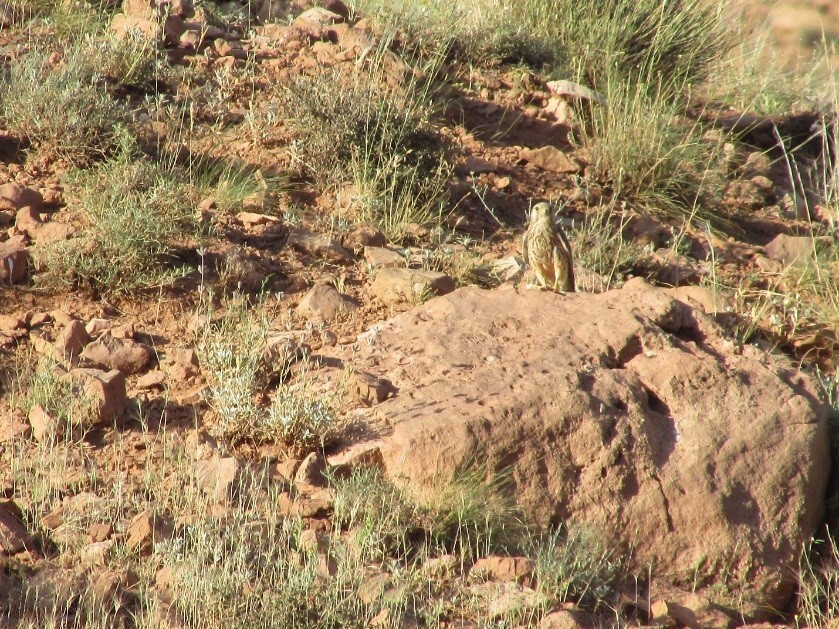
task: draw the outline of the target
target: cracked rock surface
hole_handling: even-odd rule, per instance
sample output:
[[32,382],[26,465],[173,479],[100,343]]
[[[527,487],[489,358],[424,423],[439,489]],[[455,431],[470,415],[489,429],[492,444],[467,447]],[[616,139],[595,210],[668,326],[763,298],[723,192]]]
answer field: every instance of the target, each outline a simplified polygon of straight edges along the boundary
[[509,473],[509,490],[522,509],[542,524],[581,521],[632,555],[636,567],[652,566],[654,575],[677,582],[687,578],[701,586],[723,573],[749,609],[780,608],[792,595],[794,570],[801,547],[821,521],[829,467],[826,410],[816,396],[816,384],[787,361],[748,345],[738,350],[713,319],[640,280],[598,295],[554,293],[511,288],[488,291],[471,287],[432,300],[361,335],[353,365],[390,381],[399,393],[368,412],[366,445],[378,445],[388,475],[403,478],[417,491],[432,491],[468,467]]

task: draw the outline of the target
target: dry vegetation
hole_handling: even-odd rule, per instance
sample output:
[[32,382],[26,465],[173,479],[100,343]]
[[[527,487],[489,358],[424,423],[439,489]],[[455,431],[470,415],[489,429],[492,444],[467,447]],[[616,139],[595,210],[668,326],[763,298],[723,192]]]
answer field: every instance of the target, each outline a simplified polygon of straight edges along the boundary
[[[329,326],[298,318],[293,309],[309,286],[323,281],[358,299],[370,273],[364,262],[341,262],[360,226],[378,230],[411,268],[444,271],[461,285],[504,282],[495,262],[514,253],[528,205],[541,199],[558,201],[577,254],[581,290],[605,290],[637,275],[667,285],[674,272],[725,296],[732,305],[724,320],[737,344],[756,343],[789,353],[820,377],[835,414],[839,315],[838,172],[834,167],[839,91],[835,72],[791,73],[764,63],[763,43],[742,39],[722,2],[615,0],[607,2],[480,0],[472,2],[358,0],[349,7],[351,24],[365,19],[364,41],[340,64],[324,35],[270,48],[263,25],[243,7],[196,2],[208,25],[226,24],[219,37],[196,52],[162,35],[117,37],[108,28],[119,3],[11,1],[14,16],[3,29],[4,74],[0,88],[3,179],[48,191],[30,243],[27,279],[0,287],[0,317],[24,321],[33,334],[1,336],[0,355],[0,506],[19,518],[29,535],[26,551],[0,555],[0,627],[203,627],[536,626],[547,613],[566,604],[599,626],[634,626],[648,619],[620,602],[644,589],[645,575],[628,574],[622,558],[574,522],[539,531],[503,497],[505,482],[477,466],[431,496],[414,496],[372,469],[333,470],[320,486],[295,479],[295,466],[309,454],[327,454],[351,428],[351,371],[324,377],[313,350],[354,335],[390,314],[385,306],[365,306]],[[127,374],[129,397],[124,413],[104,418],[66,371],[77,364],[79,348],[60,346],[60,307],[86,322],[103,318],[135,330],[111,334],[149,347],[147,362]],[[782,620],[798,626],[823,627],[839,619],[839,554],[834,536],[802,551],[799,593]],[[608,104],[573,98],[566,107],[566,151],[582,166],[577,173],[542,172],[509,155],[527,134],[559,133],[543,84],[552,79],[567,79],[600,92]],[[760,113],[780,120],[812,112],[814,140],[804,147],[785,137],[775,147],[756,145],[747,127],[716,123]],[[518,580],[532,586],[533,596],[499,607],[505,586],[471,569],[482,557],[525,556],[533,561]],[[799,264],[763,266],[737,257],[743,248],[765,244],[777,233],[813,237]],[[329,246],[290,244],[287,225],[324,235]],[[29,427],[35,406],[51,421],[42,435]],[[140,376],[166,369],[167,386],[140,384]],[[503,157],[510,167],[504,175],[474,165]],[[276,22],[283,24],[291,9],[276,1]],[[0,226],[24,225],[12,210]],[[46,232],[49,225],[70,226],[56,238]],[[220,54],[226,42],[242,54]]]

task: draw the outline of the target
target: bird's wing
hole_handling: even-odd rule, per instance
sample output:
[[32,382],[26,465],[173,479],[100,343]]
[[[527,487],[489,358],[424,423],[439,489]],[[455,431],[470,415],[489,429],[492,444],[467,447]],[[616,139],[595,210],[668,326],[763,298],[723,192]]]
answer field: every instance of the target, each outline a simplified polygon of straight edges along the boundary
[[521,251],[523,260],[526,265],[529,265],[528,242],[528,233],[526,230],[522,236],[521,247]]
[[567,275],[570,291],[575,291],[575,280],[573,254],[570,241],[567,236],[558,225],[555,233],[557,244],[564,250],[565,254],[562,257],[567,271]]

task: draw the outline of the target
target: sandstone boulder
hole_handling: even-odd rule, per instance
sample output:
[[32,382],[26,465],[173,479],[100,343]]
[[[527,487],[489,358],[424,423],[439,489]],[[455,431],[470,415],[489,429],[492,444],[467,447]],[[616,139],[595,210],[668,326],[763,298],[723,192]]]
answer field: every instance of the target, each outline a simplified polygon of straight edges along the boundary
[[429,297],[448,293],[454,290],[455,286],[454,280],[443,273],[416,269],[396,268],[381,268],[377,273],[371,288],[372,293],[386,305],[395,305],[401,303],[417,303]]
[[359,305],[352,298],[341,293],[330,285],[318,284],[313,287],[304,297],[298,306],[296,311],[299,316],[317,322],[330,322],[357,309]]
[[361,336],[354,366],[387,377],[399,393],[366,413],[368,427],[374,436],[363,443],[378,445],[388,475],[405,480],[415,492],[433,491],[476,462],[490,472],[508,472],[515,499],[528,515],[543,525],[575,521],[603,534],[605,542],[631,552],[636,569],[651,565],[655,577],[676,582],[689,576],[693,583],[727,582],[742,593],[745,613],[782,608],[792,594],[799,551],[821,522],[829,467],[826,413],[814,382],[787,362],[747,345],[739,354],[711,319],[658,289],[634,282],[632,288],[601,293],[565,295],[506,287],[493,291],[467,287],[396,317]]
[[528,162],[543,170],[561,173],[576,173],[581,170],[581,166],[573,159],[555,147],[551,146],[546,146],[538,149],[523,149],[521,152],[521,157]]

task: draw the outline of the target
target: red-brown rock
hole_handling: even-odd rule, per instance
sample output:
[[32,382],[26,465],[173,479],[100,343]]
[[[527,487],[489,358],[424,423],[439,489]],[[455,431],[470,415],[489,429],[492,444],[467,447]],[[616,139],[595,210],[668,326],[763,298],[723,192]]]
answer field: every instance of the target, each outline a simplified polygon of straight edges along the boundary
[[[486,470],[508,469],[518,503],[536,522],[582,521],[618,548],[632,548],[637,567],[652,565],[655,575],[693,574],[699,582],[725,583],[725,578],[748,573],[748,586],[740,591],[746,614],[784,607],[792,591],[800,548],[821,523],[829,461],[826,413],[815,382],[791,363],[747,345],[738,353],[713,320],[660,290],[634,283],[633,289],[568,295],[503,287],[492,292],[467,287],[398,316],[359,338],[354,365],[386,376],[400,392],[369,411],[367,429],[379,432],[378,444],[388,474],[421,491],[436,491],[472,462],[480,460]],[[713,601],[713,591],[698,592]]]

